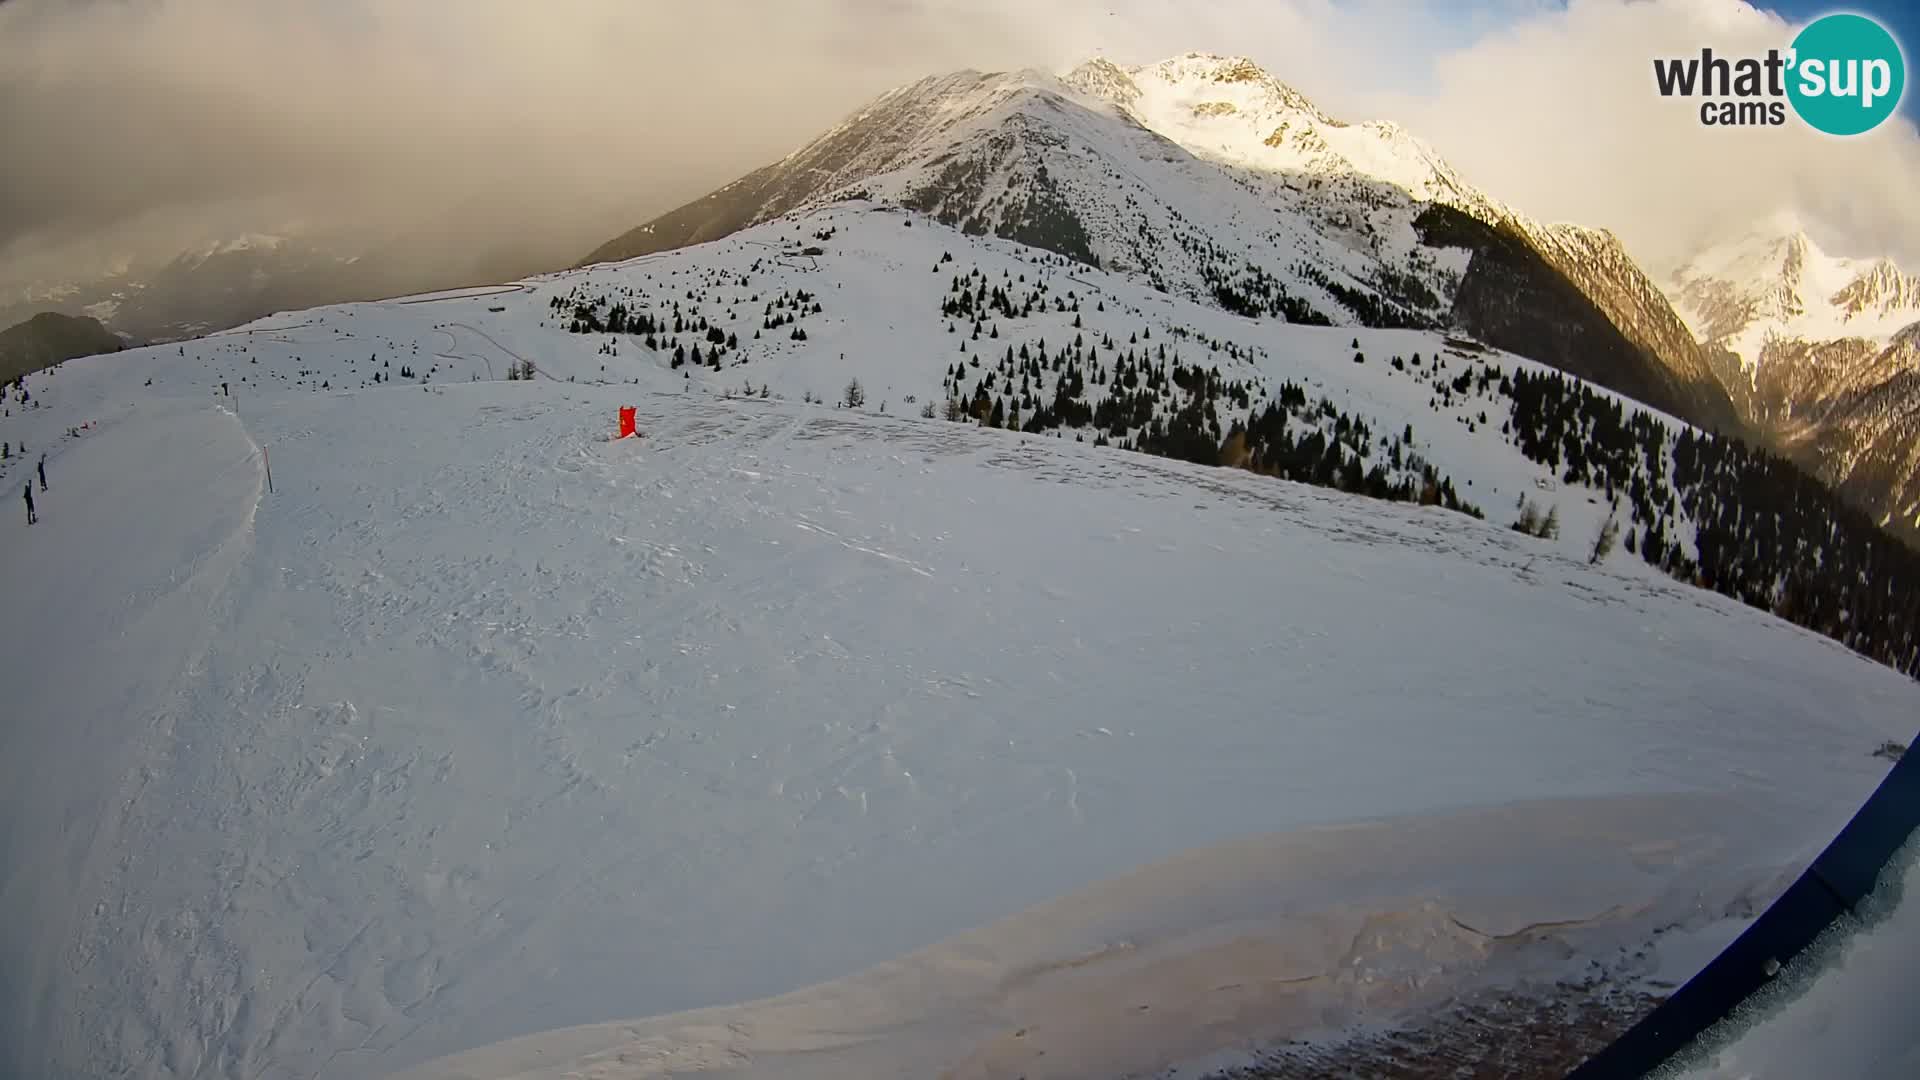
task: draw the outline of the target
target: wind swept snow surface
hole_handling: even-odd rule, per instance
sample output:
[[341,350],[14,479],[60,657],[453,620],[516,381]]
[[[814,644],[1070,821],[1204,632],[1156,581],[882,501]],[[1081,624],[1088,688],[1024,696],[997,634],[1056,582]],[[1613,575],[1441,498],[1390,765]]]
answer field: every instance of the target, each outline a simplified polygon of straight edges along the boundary
[[[1861,750],[1913,715],[1911,683],[1721,598],[1530,554],[1508,533],[1440,511],[1368,503],[1244,476],[934,422],[885,420],[779,403],[642,399],[642,442],[605,440],[619,392],[548,384],[478,385],[261,402],[245,422],[274,448],[276,495],[260,500],[247,442],[224,412],[137,414],[65,454],[42,526],[8,533],[5,595],[37,601],[9,610],[6,683],[22,707],[8,734],[7,1012],[14,1060],[25,1075],[369,1076],[525,1032],[758,998],[836,977],[1195,846],[1326,823],[1529,799],[1706,790],[1751,803],[1754,844],[1779,870],[1813,853],[1870,790],[1882,769]],[[1526,895],[1553,889],[1557,868],[1534,881],[1523,849],[1509,879]],[[1719,905],[1751,888],[1752,862],[1734,860]],[[78,522],[82,498],[119,497]]]
[[1464,989],[1582,975],[1577,959],[1633,949],[1656,921],[1681,927],[1747,910],[1751,895],[1724,905],[1728,869],[1753,858],[1756,818],[1736,798],[1674,796],[1553,800],[1399,820],[1314,828],[1191,852],[842,980],[754,1004],[538,1035],[437,1062],[405,1075],[404,1080],[561,1077],[770,1076],[824,1079],[843,1076],[1048,1077],[1144,1076],[1184,1061],[1224,1065],[1267,1040],[1289,1041],[1432,1008]]
[[[820,349],[762,343],[746,370],[695,376],[535,321],[565,279],[509,295],[295,313],[207,341],[75,361],[31,380],[39,408],[13,410],[5,436],[51,452],[41,525],[24,526],[16,471],[0,481],[17,517],[0,529],[0,688],[0,1073],[39,1077],[359,1078],[426,1066],[425,1075],[658,1074],[661,1060],[748,1070],[771,1045],[836,1074],[1047,1075],[1039,1059],[1132,1067],[1412,1007],[1460,983],[1634,963],[1662,926],[1695,928],[1749,913],[1828,841],[1885,773],[1871,748],[1909,735],[1920,687],[1823,639],[1625,560],[1604,565],[1469,517],[1004,430],[706,392],[744,379],[829,392],[857,373],[877,397],[938,389],[943,328],[848,273],[812,322]],[[1347,359],[1352,331],[1293,339],[1297,370],[1380,410],[1418,407],[1427,391]],[[1537,479],[1518,456],[1457,426],[1433,449],[1511,498]],[[1165,1017],[1100,1059],[1074,1034],[1141,1005]],[[533,356],[543,372],[640,380],[630,385],[463,381]],[[819,987],[790,1012],[682,1014]],[[597,273],[684,284],[671,258]],[[642,440],[609,441],[619,406],[638,405]],[[407,366],[429,373],[435,381],[340,388]],[[912,276],[945,285],[930,251],[911,251]],[[739,1043],[704,1024],[756,1024]],[[525,1035],[545,1039],[435,1063]]]

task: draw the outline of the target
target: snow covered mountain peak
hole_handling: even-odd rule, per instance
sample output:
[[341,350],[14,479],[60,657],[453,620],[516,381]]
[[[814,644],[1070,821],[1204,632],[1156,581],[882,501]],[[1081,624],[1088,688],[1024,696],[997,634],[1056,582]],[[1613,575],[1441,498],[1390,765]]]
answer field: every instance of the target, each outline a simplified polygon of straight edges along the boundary
[[1281,110],[1303,113],[1321,123],[1340,125],[1320,110],[1311,100],[1273,76],[1248,57],[1189,52],[1136,70],[1134,74],[1137,80],[1183,90],[1211,94],[1229,101],[1253,101]]
[[588,254],[585,264],[617,262],[715,239],[781,217],[852,200],[913,211],[972,235],[996,235],[1088,265],[1136,275],[1162,293],[1213,303],[1244,316],[1336,325],[1455,327],[1605,382],[1629,395],[1711,426],[1732,415],[1694,336],[1609,234],[1565,229],[1553,233],[1469,184],[1430,146],[1392,122],[1343,123],[1245,57],[1189,52],[1140,67],[1094,57],[1063,73],[963,71],[924,79],[888,92],[784,159],[624,234]]
[[1848,493],[1878,520],[1920,521],[1920,459],[1912,452],[1920,425],[1920,280],[1886,258],[1851,258],[1831,254],[1814,238],[1821,234],[1798,214],[1786,209],[1767,216],[1738,237],[1705,247],[1666,280],[1665,291],[1694,334],[1711,347],[1716,372],[1748,425],[1770,434],[1826,482]]
[[953,120],[1000,106],[1012,99],[1039,90],[1060,89],[1057,81],[1036,71],[990,72],[967,69],[927,77],[884,93],[828,132],[795,150],[785,161],[799,159],[850,131],[883,122],[898,126],[903,120]]
[[1489,222],[1517,216],[1460,177],[1431,146],[1389,120],[1354,124],[1332,117],[1302,93],[1278,79],[1246,57],[1190,52],[1148,65],[1124,68],[1102,57],[1086,62],[1065,75],[1062,82],[1076,91],[1112,104],[1137,122],[1200,155],[1228,165],[1288,176],[1301,185],[1388,184],[1419,200],[1446,203]]
[[1082,63],[1062,77],[1062,82],[1069,87],[1088,96],[1128,107],[1139,99],[1141,91],[1128,70],[1103,57],[1097,57]]
[[1830,255],[1811,237],[1803,219],[1789,210],[1772,214],[1741,237],[1703,249],[1674,272],[1667,285],[1676,307],[1700,339],[1731,350],[1749,370],[1760,363],[1767,345],[1774,341],[1830,341],[1853,337],[1884,345],[1898,331],[1920,318],[1920,280],[1886,258],[1858,259]]
[[[999,235],[1088,264],[1137,273],[1171,294],[1225,302],[1248,314],[1286,314],[1292,321],[1434,325],[1445,319],[1467,258],[1463,250],[1424,247],[1414,223],[1424,205],[1375,165],[1391,156],[1364,147],[1378,141],[1372,130],[1335,125],[1309,103],[1244,60],[1194,55],[1128,70],[1106,60],[1092,60],[1067,73],[962,71],[927,78],[886,93],[786,158],[600,249],[588,262],[615,261],[716,237],[793,212],[859,198],[921,213],[969,233]],[[1261,144],[1276,129],[1299,133],[1284,150]]]
[[1230,117],[1248,114],[1301,114],[1316,123],[1343,128],[1346,124],[1327,115],[1303,94],[1273,76],[1248,57],[1189,52],[1146,65],[1123,67],[1103,57],[1091,58],[1062,77],[1062,82],[1081,93],[1129,108],[1149,94],[1158,98],[1177,97],[1202,116]]
[[1891,259],[1882,257],[1873,261],[1846,286],[1830,298],[1831,302],[1842,309],[1849,317],[1883,315],[1909,316],[1920,311],[1920,277],[1905,273]]

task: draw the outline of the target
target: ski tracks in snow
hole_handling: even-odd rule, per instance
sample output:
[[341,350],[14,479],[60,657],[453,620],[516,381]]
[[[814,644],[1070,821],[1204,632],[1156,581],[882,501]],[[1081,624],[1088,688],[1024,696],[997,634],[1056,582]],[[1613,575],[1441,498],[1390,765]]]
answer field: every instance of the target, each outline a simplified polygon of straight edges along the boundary
[[[47,733],[125,715],[153,733],[127,758],[119,732],[47,744],[95,767],[62,770],[58,787],[17,766],[0,825],[9,856],[33,834],[70,838],[46,883],[9,877],[6,910],[26,926],[80,898],[59,955],[8,940],[0,977],[34,1074],[340,1080],[388,1071],[519,1033],[767,995],[849,971],[1239,828],[1271,828],[1485,801],[1489,775],[1513,798],[1701,782],[1760,791],[1769,762],[1810,743],[1833,752],[1804,798],[1810,822],[1870,765],[1853,745],[1859,720],[1896,691],[1792,640],[1814,674],[1768,662],[1783,634],[1753,631],[1747,659],[1650,646],[1648,618],[1683,636],[1725,619],[1647,589],[1625,604],[1586,597],[1596,574],[1544,558],[1522,580],[1520,541],[1430,514],[1051,440],[1043,446],[963,426],[690,394],[640,397],[642,439],[611,440],[620,389],[535,383],[452,388],[421,410],[419,391],[289,398],[247,414],[252,436],[275,447],[277,494],[256,500],[252,445],[223,418],[124,429],[208,444],[117,443],[119,428],[75,447],[75,472],[151,462],[154,473],[106,492],[98,520],[24,543],[87,542],[85,559],[6,561],[62,568],[54,581],[9,580],[60,618],[10,659],[72,654],[80,668],[9,669]],[[106,652],[119,611],[64,612],[90,563],[117,599],[199,557],[203,572],[154,597],[127,653]],[[1487,640],[1525,641],[1503,679],[1474,674]],[[152,687],[93,677],[142,656]],[[1853,696],[1823,713],[1809,706],[1842,671]],[[1670,714],[1735,734],[1659,733]],[[1796,717],[1788,733],[1753,718],[1759,700]],[[117,806],[98,839],[61,829]],[[1527,660],[1581,654],[1578,679]],[[1367,680],[1353,679],[1356,649],[1380,655]],[[1391,617],[1355,597],[1391,594]]]
[[[191,1010],[209,1002],[207,968],[221,964],[216,952],[199,948],[210,912],[169,907],[131,886],[165,850],[149,843],[156,793],[168,786],[175,749],[192,736],[185,694],[209,669],[232,596],[231,582],[251,554],[263,477],[258,449],[226,410],[198,407],[154,410],[69,447],[61,459],[59,495],[47,500],[50,512],[5,561],[6,593],[31,619],[9,624],[32,635],[0,647],[11,663],[8,683],[20,720],[5,736],[18,743],[0,756],[21,771],[0,784],[20,804],[9,807],[5,892],[12,910],[28,907],[32,941],[7,947],[4,1012],[22,1031],[0,1042],[23,1049],[30,1029],[52,1058],[94,1073],[182,1068],[192,1054],[156,1003],[170,994]],[[30,830],[46,830],[45,814],[87,802],[93,807],[54,826],[63,841],[53,850],[20,847]],[[115,1017],[116,1038],[102,1041],[98,1008]],[[48,1075],[46,1061],[26,1061],[24,1075]],[[138,977],[124,963],[130,955],[149,961]],[[188,804],[205,803],[216,793],[196,790]]]

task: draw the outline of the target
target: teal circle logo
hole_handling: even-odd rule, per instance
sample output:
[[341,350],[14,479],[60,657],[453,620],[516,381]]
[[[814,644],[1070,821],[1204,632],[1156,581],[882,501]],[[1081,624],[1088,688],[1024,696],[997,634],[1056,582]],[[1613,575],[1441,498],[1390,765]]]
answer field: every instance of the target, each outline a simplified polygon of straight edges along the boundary
[[1898,43],[1886,29],[1870,18],[1855,14],[1832,14],[1816,20],[1803,29],[1792,44],[1788,96],[1795,111],[1810,126],[1830,135],[1849,136],[1871,131],[1895,112],[1904,92],[1904,59]]

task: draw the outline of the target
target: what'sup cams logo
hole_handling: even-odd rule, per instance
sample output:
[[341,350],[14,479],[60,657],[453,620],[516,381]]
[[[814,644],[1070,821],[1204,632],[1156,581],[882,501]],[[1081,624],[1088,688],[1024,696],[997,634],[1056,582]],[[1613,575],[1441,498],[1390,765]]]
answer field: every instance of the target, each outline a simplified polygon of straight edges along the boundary
[[1663,97],[1700,98],[1699,120],[1705,126],[1781,126],[1787,122],[1788,106],[1806,124],[1829,135],[1850,136],[1872,131],[1895,112],[1904,93],[1905,67],[1902,50],[1893,35],[1871,17],[1848,13],[1827,15],[1807,25],[1784,52],[1771,48],[1764,57],[1724,57],[1705,47],[1697,57],[1654,59],[1656,88]]

